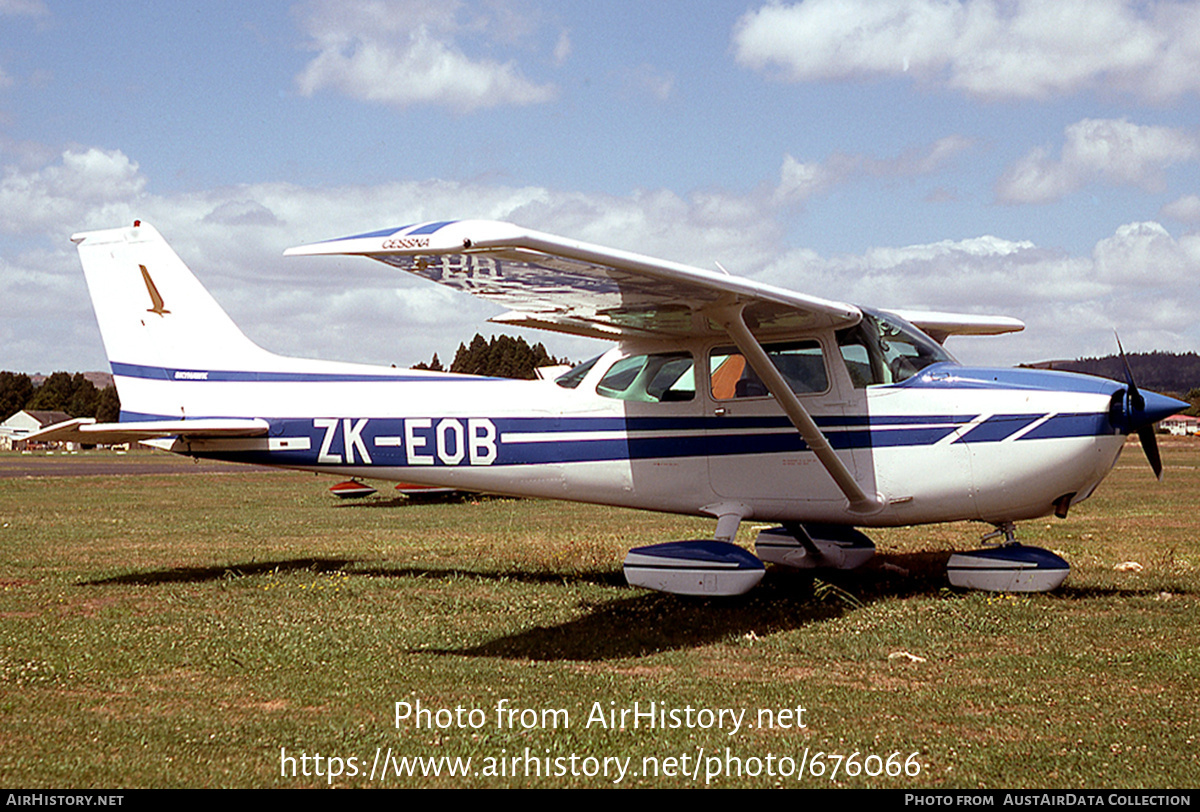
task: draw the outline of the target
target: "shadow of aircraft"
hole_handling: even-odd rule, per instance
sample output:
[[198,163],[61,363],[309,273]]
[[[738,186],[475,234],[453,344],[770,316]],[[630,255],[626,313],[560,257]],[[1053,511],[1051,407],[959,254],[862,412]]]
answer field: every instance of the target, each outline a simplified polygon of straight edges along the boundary
[[[841,617],[882,599],[965,594],[950,591],[945,574],[950,552],[921,552],[917,553],[879,555],[868,565],[855,571],[803,572],[771,567],[760,585],[743,596],[708,598],[649,592],[627,597],[586,602],[583,616],[554,626],[533,627],[477,645],[447,649],[417,649],[415,653],[544,661],[621,659],[798,629],[810,624]],[[183,567],[129,574],[82,582],[83,586],[195,583],[272,573],[306,571],[321,573],[344,571],[351,577],[447,580],[465,578],[489,581],[568,585],[582,583],[621,589],[627,585],[620,569],[597,569],[573,573],[532,570],[481,571],[455,568],[437,569],[414,567],[354,566],[362,561],[348,558],[302,558],[207,567]],[[1055,599],[1084,600],[1114,595],[1157,594],[1157,589],[1073,588],[1068,585],[1053,593]]]
[[[946,587],[945,565],[950,553],[922,553],[884,557],[874,566],[854,572],[814,573],[771,568],[761,584],[747,594],[733,597],[705,598],[653,592],[589,605],[587,615],[555,626],[532,628],[475,646],[435,651],[447,655],[538,660],[576,660],[593,661],[634,657],[670,650],[695,647],[752,635],[761,636],[839,617],[870,602],[891,597],[938,593]],[[623,575],[615,571],[613,580],[623,584]]]
[[179,567],[154,571],[134,573],[106,578],[79,582],[83,586],[96,586],[120,584],[127,585],[154,585],[170,583],[198,583],[221,580],[232,577],[267,574],[275,572],[311,571],[315,573],[325,573],[341,570],[355,559],[335,558],[302,558],[286,560],[242,563],[204,567]]

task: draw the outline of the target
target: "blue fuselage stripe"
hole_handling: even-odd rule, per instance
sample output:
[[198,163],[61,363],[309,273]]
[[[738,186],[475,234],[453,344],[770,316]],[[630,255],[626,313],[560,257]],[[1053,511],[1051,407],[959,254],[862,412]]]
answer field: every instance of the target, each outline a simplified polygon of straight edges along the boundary
[[[381,382],[414,382],[429,383],[431,377],[409,374],[399,370],[396,374],[381,373],[268,372],[264,371],[181,369],[112,362],[111,367],[114,376],[154,380],[164,380],[178,383],[199,382],[295,382],[318,383]],[[505,379],[477,376],[446,375],[435,378],[439,382],[473,382],[501,381]]]
[[[295,465],[370,465],[387,467],[471,465],[476,458],[497,466],[775,454],[798,453],[809,449],[797,431],[785,419],[769,418],[648,418],[590,417],[430,418],[270,418],[269,438],[287,442],[274,449],[198,451],[203,455],[243,461]],[[817,419],[832,446],[838,451],[930,446],[967,427],[974,417],[913,417]],[[954,442],[977,444],[1001,442],[1039,419],[1046,420],[1014,441],[1091,436],[1113,434],[1105,413],[1053,415],[1012,415],[969,428]]]

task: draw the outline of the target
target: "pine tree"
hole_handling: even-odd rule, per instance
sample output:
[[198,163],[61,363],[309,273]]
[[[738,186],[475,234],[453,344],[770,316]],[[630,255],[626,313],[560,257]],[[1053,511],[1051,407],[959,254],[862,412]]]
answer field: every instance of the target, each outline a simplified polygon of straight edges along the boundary
[[535,379],[537,367],[559,362],[548,354],[540,343],[531,348],[523,338],[516,338],[503,334],[486,339],[477,333],[468,346],[460,345],[450,369],[454,373],[525,379]]
[[444,369],[440,361],[436,352],[435,352],[431,360],[428,364],[424,362],[419,362],[411,368],[415,370],[423,370],[439,372],[444,371]]
[[60,371],[53,373],[42,382],[26,405],[25,409],[43,411],[66,411],[74,390],[71,374]]
[[26,403],[31,399],[35,391],[32,381],[26,373],[0,372],[0,422],[4,421],[24,408]]
[[109,386],[99,391],[97,398],[97,405],[95,416],[98,422],[110,423],[119,421],[120,413],[120,400],[115,386]]

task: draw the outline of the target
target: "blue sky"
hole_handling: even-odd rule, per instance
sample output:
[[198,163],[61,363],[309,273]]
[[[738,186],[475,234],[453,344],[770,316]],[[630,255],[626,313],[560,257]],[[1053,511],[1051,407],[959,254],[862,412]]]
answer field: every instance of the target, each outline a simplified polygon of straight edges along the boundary
[[[813,294],[882,307],[916,307],[1013,315],[1028,322],[1022,335],[952,340],[948,347],[966,361],[996,364],[1110,353],[1116,328],[1128,350],[1200,350],[1200,5],[1188,3],[812,0],[799,4],[511,2],[97,3],[0,0],[0,368],[40,372],[107,368],[69,234],[143,219],[155,224],[252,339],[280,353],[408,365],[489,330],[490,307],[363,259],[280,257],[291,245],[425,219],[492,218],[710,268],[718,261],[732,272]],[[555,353],[584,357],[602,345],[529,332]]]

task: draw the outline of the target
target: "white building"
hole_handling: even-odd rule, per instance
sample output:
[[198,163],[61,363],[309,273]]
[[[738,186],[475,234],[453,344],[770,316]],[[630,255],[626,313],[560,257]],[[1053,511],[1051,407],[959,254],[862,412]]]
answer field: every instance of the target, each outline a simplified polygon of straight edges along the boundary
[[0,424],[0,449],[11,450],[27,435],[44,427],[71,419],[70,415],[60,411],[23,410],[18,412]]
[[1200,431],[1200,418],[1181,414],[1177,414],[1163,420],[1159,424],[1162,430],[1172,435],[1183,436],[1197,435]]

